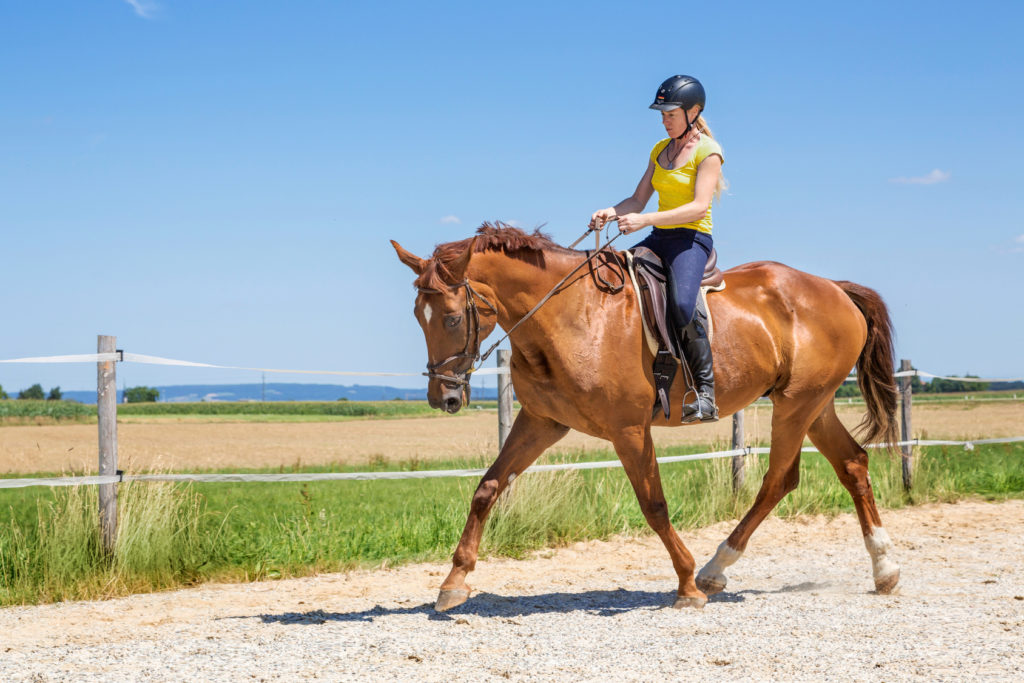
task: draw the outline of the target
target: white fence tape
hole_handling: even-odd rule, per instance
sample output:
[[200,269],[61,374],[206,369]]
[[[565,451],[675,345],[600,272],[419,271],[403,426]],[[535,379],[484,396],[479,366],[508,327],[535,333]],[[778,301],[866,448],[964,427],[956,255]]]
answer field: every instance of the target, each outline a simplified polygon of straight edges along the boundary
[[[264,474],[141,474],[137,475],[66,477],[19,479],[0,479],[0,488],[19,488],[33,486],[68,486],[117,483],[121,481],[184,481],[205,483],[226,482],[296,482],[350,480],[385,480],[466,477],[479,477],[486,473],[487,469],[460,469],[456,470],[429,470],[385,472]],[[729,457],[737,455],[767,454],[771,450],[766,447],[748,447],[741,449],[656,458],[659,464],[664,464]],[[964,446],[966,450],[972,450],[978,445],[1024,442],[1024,435],[1015,437],[983,439],[970,441],[918,440],[901,441],[892,445],[936,446],[941,445]],[[621,467],[620,460],[609,460],[532,466],[523,473],[552,471],[598,469]],[[801,452],[820,452],[814,447],[804,447]],[[869,444],[866,448],[883,448],[888,444]]]
[[1024,378],[985,378],[967,377],[945,376],[938,375],[918,370],[910,370],[908,371],[901,371],[895,372],[893,376],[897,378],[909,376],[916,376],[968,382],[982,382],[986,383],[1001,382],[1017,382],[1024,381]]
[[[166,358],[155,356],[125,352],[119,352],[19,358],[14,359],[0,360],[0,363],[69,363],[119,361],[158,365],[251,371],[288,374],[302,374],[348,376],[420,376],[424,373],[414,372],[388,372],[284,369],[220,365]],[[486,375],[509,374],[508,368],[496,368],[480,368],[472,374],[479,376]]]
[[[221,365],[190,361],[126,352],[120,352],[16,358],[12,359],[0,360],[0,363],[69,363],[119,361],[172,366],[238,370],[290,374],[304,374],[350,376],[419,376],[423,373],[363,371],[309,370],[252,367]],[[918,370],[896,371],[892,377],[916,376],[970,382],[1013,382],[1024,381],[1024,378],[985,378],[944,376]],[[473,374],[478,376],[504,374],[509,374],[508,368],[496,368],[479,368]],[[857,375],[851,375],[845,381],[857,381]]]
[[121,354],[116,353],[100,353],[52,356],[18,358],[12,359],[0,360],[0,363],[68,363],[120,361]]
[[[122,353],[102,353],[30,357],[0,360],[0,363],[70,363],[119,361],[172,366],[238,370],[287,374],[333,375],[340,376],[419,376],[423,373],[397,372],[318,370],[284,369],[221,365],[124,352]],[[892,377],[898,378],[910,376],[917,376],[958,381],[983,383],[1024,381],[1024,378],[986,378],[943,376],[919,370],[897,371]],[[479,368],[473,374],[479,376],[505,374],[509,374],[509,368]],[[857,381],[857,375],[851,375],[843,381]]]

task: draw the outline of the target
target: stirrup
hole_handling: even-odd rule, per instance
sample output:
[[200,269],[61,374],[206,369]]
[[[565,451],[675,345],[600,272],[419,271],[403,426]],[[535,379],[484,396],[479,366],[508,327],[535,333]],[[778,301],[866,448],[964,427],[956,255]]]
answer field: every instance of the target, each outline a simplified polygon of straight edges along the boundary
[[681,424],[710,423],[718,421],[719,417],[719,411],[713,397],[703,392],[697,395],[696,401],[692,403],[684,403],[682,407],[682,413]]

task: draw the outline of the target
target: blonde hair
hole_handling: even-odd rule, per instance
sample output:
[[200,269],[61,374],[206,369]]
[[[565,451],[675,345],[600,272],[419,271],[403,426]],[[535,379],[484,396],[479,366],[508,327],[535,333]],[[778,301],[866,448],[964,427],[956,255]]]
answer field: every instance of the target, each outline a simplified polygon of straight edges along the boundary
[[[714,136],[703,115],[698,115],[697,121],[693,124],[702,134],[714,139]],[[720,201],[723,193],[728,190],[729,185],[723,174],[720,174],[714,193],[714,198]]]

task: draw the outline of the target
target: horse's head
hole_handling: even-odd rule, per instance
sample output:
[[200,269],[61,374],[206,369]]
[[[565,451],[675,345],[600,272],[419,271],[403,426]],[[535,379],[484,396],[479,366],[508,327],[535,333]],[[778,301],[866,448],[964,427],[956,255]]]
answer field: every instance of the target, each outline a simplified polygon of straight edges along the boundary
[[391,240],[399,259],[416,273],[417,294],[414,313],[424,333],[428,352],[428,400],[431,407],[453,413],[458,412],[469,395],[469,373],[478,357],[480,344],[496,326],[496,312],[491,304],[481,296],[466,275],[476,238],[472,238],[464,249],[455,254],[436,254],[432,259],[421,259]]

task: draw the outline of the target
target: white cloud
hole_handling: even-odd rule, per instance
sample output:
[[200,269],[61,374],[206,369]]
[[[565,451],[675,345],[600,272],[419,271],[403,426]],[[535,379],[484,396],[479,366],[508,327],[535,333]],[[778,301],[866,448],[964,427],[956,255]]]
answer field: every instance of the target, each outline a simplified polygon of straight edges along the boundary
[[951,177],[951,172],[938,169],[934,169],[929,173],[923,176],[913,177],[905,177],[891,178],[889,182],[900,184],[916,184],[929,185],[948,181]]
[[1009,253],[1024,253],[1024,233],[1016,237],[1012,240],[1012,244],[1009,249]]
[[452,215],[446,215],[440,219],[440,223],[445,224],[461,224],[461,220],[458,216]]
[[123,0],[132,7],[136,14],[140,17],[149,19],[153,17],[157,12],[160,9],[158,4],[152,0]]

